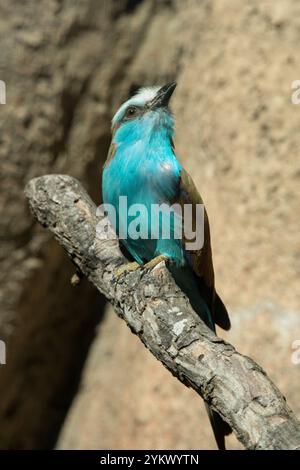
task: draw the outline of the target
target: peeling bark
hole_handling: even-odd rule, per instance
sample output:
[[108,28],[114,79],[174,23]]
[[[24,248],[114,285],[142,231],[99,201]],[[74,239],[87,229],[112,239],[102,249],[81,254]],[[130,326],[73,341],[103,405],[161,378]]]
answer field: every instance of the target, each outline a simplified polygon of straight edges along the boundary
[[237,437],[247,449],[300,449],[300,424],[287,404],[285,399],[258,364],[251,359],[238,353],[235,348],[211,332],[193,310],[188,300],[175,283],[165,265],[161,264],[151,272],[141,269],[125,275],[117,281],[114,276],[115,269],[127,261],[120,252],[117,240],[100,239],[96,234],[96,226],[100,221],[103,228],[103,218],[96,216],[96,207],[78,181],[66,175],[51,175],[32,179],[27,186],[26,191],[32,211],[39,222],[53,233],[78,268],[114,306],[116,312],[152,353],[161,362],[185,385],[192,388],[215,410],[229,423]]

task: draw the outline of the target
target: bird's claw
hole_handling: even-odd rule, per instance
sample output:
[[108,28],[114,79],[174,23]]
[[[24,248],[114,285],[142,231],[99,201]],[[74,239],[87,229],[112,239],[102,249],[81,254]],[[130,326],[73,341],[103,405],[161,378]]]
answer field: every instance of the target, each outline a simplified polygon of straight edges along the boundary
[[121,266],[115,271],[114,276],[115,279],[118,280],[124,275],[130,272],[131,272],[135,271],[141,267],[137,262],[130,262],[132,263],[128,263]]
[[123,276],[128,273],[133,272],[140,268],[147,270],[151,270],[157,267],[160,263],[165,262],[169,259],[167,257],[163,255],[159,255],[148,262],[142,266],[136,262],[133,262],[121,265],[115,272],[114,275],[114,280],[118,280]]
[[153,269],[158,266],[161,262],[167,262],[168,258],[167,257],[163,255],[159,255],[148,262],[144,265],[144,269],[152,270]]

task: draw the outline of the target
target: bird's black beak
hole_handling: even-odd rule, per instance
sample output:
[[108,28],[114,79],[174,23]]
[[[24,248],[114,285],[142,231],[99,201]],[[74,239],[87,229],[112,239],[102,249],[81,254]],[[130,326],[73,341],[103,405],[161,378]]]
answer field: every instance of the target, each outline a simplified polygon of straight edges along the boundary
[[160,88],[157,93],[153,100],[149,103],[149,107],[153,109],[155,108],[164,107],[168,106],[169,101],[177,85],[176,81],[173,81],[169,83]]

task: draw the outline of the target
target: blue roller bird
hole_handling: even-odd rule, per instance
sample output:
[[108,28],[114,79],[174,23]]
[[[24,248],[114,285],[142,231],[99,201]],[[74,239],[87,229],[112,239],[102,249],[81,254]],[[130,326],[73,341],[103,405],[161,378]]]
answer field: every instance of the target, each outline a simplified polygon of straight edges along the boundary
[[[142,88],[119,108],[112,121],[112,141],[103,171],[102,184],[103,202],[112,205],[115,209],[117,217],[114,221],[115,229],[118,234],[126,232],[120,243],[136,262],[125,266],[124,270],[136,269],[142,265],[152,268],[163,260],[167,260],[167,265],[177,283],[187,295],[193,307],[210,328],[215,332],[215,323],[227,331],[230,327],[230,320],[226,309],[215,289],[214,274],[208,217],[204,208],[204,242],[202,247],[196,250],[187,250],[186,239],[182,237],[175,237],[176,221],[172,218],[170,236],[166,238],[159,229],[156,238],[151,237],[151,227],[154,223],[150,215],[150,209],[153,204],[166,204],[170,206],[176,202],[180,205],[189,204],[193,207],[203,202],[190,176],[183,168],[176,157],[173,140],[174,134],[174,119],[169,107],[169,101],[176,87],[176,81],[161,87]],[[133,237],[127,232],[132,217],[124,210],[120,209],[120,196],[126,196],[128,208],[134,204],[141,204],[148,209],[145,224],[149,236]],[[219,450],[225,449],[225,437],[231,430],[218,414],[207,406],[207,410]]]

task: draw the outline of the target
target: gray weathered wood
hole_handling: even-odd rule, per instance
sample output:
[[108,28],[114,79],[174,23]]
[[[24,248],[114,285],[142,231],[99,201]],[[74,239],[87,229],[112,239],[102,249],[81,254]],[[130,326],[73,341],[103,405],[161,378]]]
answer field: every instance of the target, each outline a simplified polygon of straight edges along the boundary
[[287,404],[284,398],[262,369],[253,360],[238,353],[234,347],[212,333],[192,309],[187,299],[174,282],[165,265],[161,264],[151,272],[141,269],[127,274],[117,281],[114,276],[115,269],[127,261],[121,253],[116,240],[105,240],[96,235],[96,224],[99,232],[103,234],[103,216],[96,216],[96,207],[78,181],[66,175],[50,175],[34,179],[27,184],[26,192],[33,212],[38,221],[52,232],[80,270],[114,306],[116,312],[127,324],[133,333],[137,334],[146,347],[185,385],[191,387],[202,397],[229,423],[238,438],[247,449],[300,449],[300,424]]

